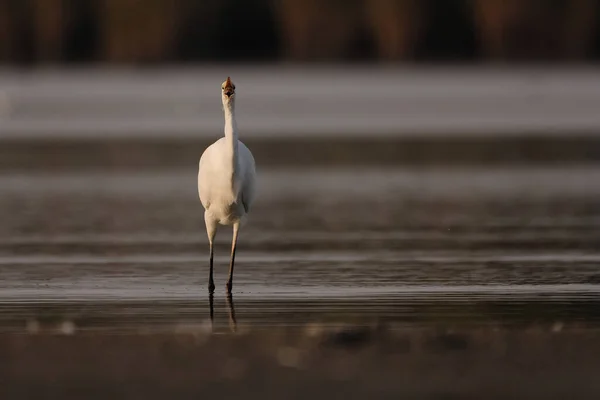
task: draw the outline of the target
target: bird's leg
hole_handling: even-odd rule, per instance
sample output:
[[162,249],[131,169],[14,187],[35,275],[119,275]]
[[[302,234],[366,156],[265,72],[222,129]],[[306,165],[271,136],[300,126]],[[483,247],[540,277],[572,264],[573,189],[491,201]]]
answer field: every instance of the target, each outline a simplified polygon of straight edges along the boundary
[[209,280],[208,287],[209,293],[213,293],[215,288],[213,277],[213,261],[214,249],[213,245],[215,236],[216,236],[216,232],[217,228],[216,223],[212,218],[208,211],[205,211],[205,216],[204,214],[205,220],[206,228],[210,246],[209,276]]
[[239,222],[233,225],[233,234],[232,243],[231,258],[228,278],[227,285],[227,292],[231,294],[233,279],[234,266],[236,247],[240,223]]

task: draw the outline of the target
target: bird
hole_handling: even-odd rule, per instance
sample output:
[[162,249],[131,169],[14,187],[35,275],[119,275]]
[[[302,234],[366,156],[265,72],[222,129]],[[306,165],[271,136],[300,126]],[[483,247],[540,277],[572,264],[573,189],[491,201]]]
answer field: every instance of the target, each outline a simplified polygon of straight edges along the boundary
[[233,230],[229,272],[226,287],[228,293],[232,292],[234,266],[237,242],[240,229],[245,223],[256,196],[256,170],[254,157],[246,145],[239,140],[235,112],[236,88],[229,76],[221,85],[221,97],[224,115],[224,136],[205,149],[199,161],[198,182],[198,190],[200,201],[204,209],[204,219],[208,237],[210,254],[209,263],[209,276],[208,291],[212,294],[215,288],[213,276],[213,268],[214,240],[219,225],[232,226]]

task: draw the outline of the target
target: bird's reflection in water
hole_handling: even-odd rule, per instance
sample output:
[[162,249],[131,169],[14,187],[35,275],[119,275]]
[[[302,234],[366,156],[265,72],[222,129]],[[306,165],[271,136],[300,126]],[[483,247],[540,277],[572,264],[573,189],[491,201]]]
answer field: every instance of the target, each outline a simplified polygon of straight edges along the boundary
[[235,310],[234,305],[233,298],[231,293],[227,293],[227,304],[229,316],[229,325],[232,332],[236,332],[237,330],[237,324],[235,314]]
[[210,316],[211,326],[211,330],[214,331],[214,295],[213,293],[209,293],[209,304]]
[[[226,299],[227,309],[228,307],[229,325],[230,329],[233,333],[237,331],[237,323],[235,314],[235,310],[232,293],[228,293]],[[214,332],[215,328],[214,321],[214,294],[209,292],[209,296],[210,318],[212,331]]]

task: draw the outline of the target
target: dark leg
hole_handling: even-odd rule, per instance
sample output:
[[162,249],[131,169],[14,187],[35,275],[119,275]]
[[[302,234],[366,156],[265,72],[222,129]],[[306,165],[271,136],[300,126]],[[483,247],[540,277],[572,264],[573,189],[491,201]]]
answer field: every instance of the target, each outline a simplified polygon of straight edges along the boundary
[[213,277],[213,246],[215,235],[216,235],[217,225],[207,210],[204,215],[206,227],[210,248],[210,261],[209,280],[208,287],[209,293],[213,293],[215,288]]
[[233,281],[233,277],[235,257],[236,247],[239,229],[239,223],[235,223],[233,227],[233,237],[232,242],[231,259],[230,263],[229,274],[227,284],[227,293],[231,293]]

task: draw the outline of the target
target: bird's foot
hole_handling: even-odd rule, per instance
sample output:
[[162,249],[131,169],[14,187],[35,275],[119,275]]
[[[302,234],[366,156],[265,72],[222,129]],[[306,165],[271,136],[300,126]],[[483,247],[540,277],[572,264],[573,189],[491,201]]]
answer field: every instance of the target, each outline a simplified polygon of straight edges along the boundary
[[208,290],[210,294],[214,293],[215,287],[214,281],[210,280],[208,286]]
[[231,294],[232,288],[232,282],[233,281],[229,280],[226,285],[227,293],[230,294]]

